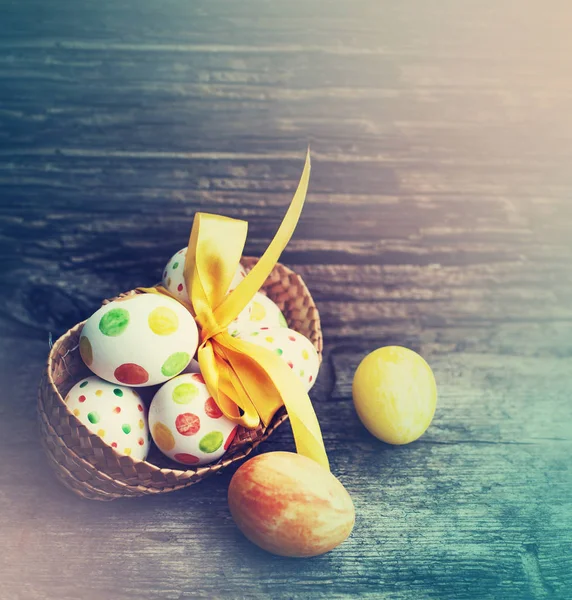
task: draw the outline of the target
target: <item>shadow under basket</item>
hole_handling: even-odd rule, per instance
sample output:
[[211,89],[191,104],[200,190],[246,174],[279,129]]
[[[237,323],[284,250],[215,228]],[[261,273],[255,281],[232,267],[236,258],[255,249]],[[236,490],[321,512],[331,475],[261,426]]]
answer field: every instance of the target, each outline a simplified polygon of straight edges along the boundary
[[[212,464],[194,468],[184,468],[161,454],[152,443],[147,461],[140,461],[118,453],[90,431],[67,409],[64,398],[70,389],[83,378],[92,374],[83,363],[78,348],[80,333],[85,323],[80,323],[68,331],[53,345],[39,387],[38,406],[42,443],[50,464],[60,481],[71,490],[84,498],[102,501],[170,492],[192,485],[249,455],[256,446],[269,437],[274,430],[289,417],[282,406],[269,425],[251,430],[240,427],[230,447],[220,460]],[[277,264],[261,290],[277,304],[282,311],[290,327],[309,338],[317,350],[321,361],[322,339],[319,315],[310,293],[300,276],[281,264]],[[258,259],[244,256],[241,262],[248,272]],[[151,388],[137,388],[143,393]],[[138,293],[133,290],[121,296]]]

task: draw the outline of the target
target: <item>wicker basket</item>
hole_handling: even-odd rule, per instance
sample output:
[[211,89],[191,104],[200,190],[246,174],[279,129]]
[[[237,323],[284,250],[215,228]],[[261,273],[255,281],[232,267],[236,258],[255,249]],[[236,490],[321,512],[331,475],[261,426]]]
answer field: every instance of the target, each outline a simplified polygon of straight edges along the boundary
[[[244,459],[257,445],[268,437],[288,417],[282,406],[266,429],[261,426],[254,430],[239,429],[228,451],[218,462],[193,469],[181,470],[181,466],[162,455],[153,445],[147,461],[139,461],[118,453],[89,431],[67,408],[63,399],[67,393],[80,379],[91,374],[81,359],[78,348],[79,336],[84,323],[80,323],[64,334],[52,347],[39,389],[38,406],[42,443],[50,464],[62,483],[77,494],[87,499],[104,500],[171,492],[194,484],[235,462]],[[290,327],[308,337],[316,348],[321,360],[322,336],[318,311],[306,286],[299,276],[283,265],[277,264],[262,289],[281,309]],[[242,264],[248,272],[258,260],[254,258],[243,257]],[[156,388],[138,388],[144,398],[145,391],[151,395]]]

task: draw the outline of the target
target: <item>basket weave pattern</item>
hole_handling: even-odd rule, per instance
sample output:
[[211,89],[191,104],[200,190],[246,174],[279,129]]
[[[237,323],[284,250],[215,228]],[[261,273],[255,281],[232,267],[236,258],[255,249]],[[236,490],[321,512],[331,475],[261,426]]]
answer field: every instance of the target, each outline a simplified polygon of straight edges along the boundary
[[[192,469],[184,468],[165,457],[153,445],[147,461],[138,461],[118,453],[86,428],[67,408],[64,399],[69,390],[81,379],[91,374],[81,359],[78,346],[80,334],[84,323],[80,323],[65,333],[52,347],[39,387],[38,410],[42,443],[50,464],[61,482],[77,494],[85,498],[97,500],[108,500],[174,491],[196,483],[235,462],[243,459],[288,418],[283,407],[277,412],[269,426],[250,430],[240,427],[229,449],[218,462]],[[304,282],[297,274],[281,264],[277,264],[261,290],[280,307],[290,327],[306,336],[316,348],[320,357],[322,352],[322,336],[318,311]],[[247,272],[255,265],[258,259],[243,256],[242,263]],[[156,388],[137,388],[147,402]],[[132,291],[120,296],[124,297],[138,292]]]

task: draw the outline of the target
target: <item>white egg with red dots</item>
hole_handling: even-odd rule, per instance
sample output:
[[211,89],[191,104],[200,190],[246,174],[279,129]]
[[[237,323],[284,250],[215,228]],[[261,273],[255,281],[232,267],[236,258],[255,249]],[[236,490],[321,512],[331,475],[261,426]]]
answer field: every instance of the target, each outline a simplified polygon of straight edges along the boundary
[[79,381],[69,392],[65,398],[67,408],[91,433],[96,435],[117,452],[137,460],[145,460],[149,449],[149,432],[145,407],[137,391],[131,388],[110,383],[95,376],[89,376]]
[[182,372],[192,359],[198,347],[198,329],[193,316],[181,303],[165,295],[153,294],[137,294],[104,305],[87,320],[81,332],[79,346],[81,357],[90,370],[100,377],[113,383],[137,387],[159,384]]
[[[162,285],[175,296],[183,301],[188,303],[190,300],[183,274],[187,250],[185,247],[172,256],[163,271],[162,280]],[[236,336],[241,327],[248,323],[251,312],[252,303],[249,303],[237,317],[229,325],[227,329],[230,334]],[[245,269],[239,264],[227,292],[227,294],[234,290],[245,277],[246,273]]]
[[280,356],[305,385],[307,392],[313,387],[319,370],[320,360],[317,352],[311,341],[300,333],[288,328],[261,326],[241,331],[238,338],[255,344],[268,349]]
[[214,462],[223,456],[235,437],[237,424],[225,417],[209,393],[201,373],[186,373],[171,379],[158,390],[153,399],[149,411],[149,426],[153,440],[161,452],[173,460],[185,465],[198,466]]

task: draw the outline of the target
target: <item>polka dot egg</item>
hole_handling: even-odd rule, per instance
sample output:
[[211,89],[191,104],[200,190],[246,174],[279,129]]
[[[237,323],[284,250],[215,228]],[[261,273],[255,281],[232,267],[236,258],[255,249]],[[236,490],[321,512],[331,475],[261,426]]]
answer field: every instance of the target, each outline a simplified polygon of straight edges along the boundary
[[183,305],[170,297],[153,294],[140,294],[104,305],[87,320],[81,333],[79,346],[83,361],[96,375],[110,382],[132,386],[145,386],[159,384],[178,374],[188,365],[198,346],[198,330],[193,317]]
[[196,466],[211,463],[219,459],[229,447],[236,432],[237,425],[225,417],[210,395],[200,373],[187,373],[174,378],[162,386],[153,398],[149,412],[149,424],[152,438],[161,452],[172,459],[185,465]]
[[239,338],[266,348],[278,354],[302,381],[308,391],[313,387],[318,373],[320,363],[317,351],[309,339],[292,329],[277,327],[264,327],[253,328],[240,332]]
[[[189,302],[189,296],[186,287],[183,274],[187,248],[185,247],[177,252],[168,262],[163,272],[162,283],[163,286],[181,300]],[[237,335],[239,329],[248,323],[251,312],[251,302],[238,316],[235,320],[230,323],[227,330],[233,335]],[[246,276],[246,272],[243,267],[239,265],[229,287],[227,294],[235,289],[242,280]]]
[[90,376],[77,383],[70,391],[65,399],[68,410],[85,425],[88,430],[99,437],[108,445],[121,454],[127,455],[138,460],[145,460],[149,447],[149,433],[145,408],[137,391],[127,387],[109,383],[95,376]]
[[249,325],[252,327],[258,326],[277,327],[287,328],[288,326],[287,322],[281,310],[270,298],[259,292],[257,292],[253,299]]

